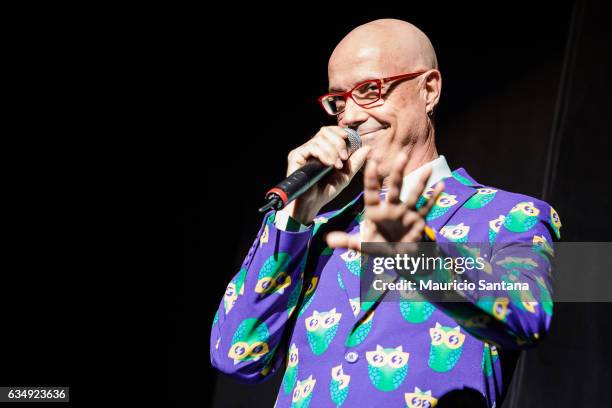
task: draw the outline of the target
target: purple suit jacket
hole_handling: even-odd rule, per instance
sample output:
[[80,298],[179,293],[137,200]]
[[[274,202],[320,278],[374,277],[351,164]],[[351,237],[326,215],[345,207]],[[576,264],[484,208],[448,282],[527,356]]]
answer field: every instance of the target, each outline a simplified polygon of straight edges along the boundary
[[[229,284],[213,323],[210,350],[212,364],[221,371],[241,381],[252,383],[263,381],[280,368],[285,373],[275,406],[282,407],[336,407],[341,406],[422,407],[433,406],[451,392],[472,389],[489,406],[499,405],[508,380],[506,371],[502,377],[502,365],[513,369],[517,350],[534,344],[548,329],[552,318],[551,283],[552,241],[559,239],[560,220],[554,209],[545,202],[526,196],[480,185],[461,168],[445,180],[446,190],[428,214],[427,223],[434,231],[441,247],[450,242],[488,242],[490,246],[488,278],[499,281],[527,282],[530,288],[528,292],[492,291],[461,303],[414,302],[406,299],[396,302],[360,302],[360,253],[326,247],[322,236],[333,229],[357,233],[363,205],[361,195],[342,209],[319,216],[306,232],[280,231],[273,223],[273,213],[266,215],[261,228],[239,271]],[[468,271],[463,278],[477,280]],[[426,192],[420,202],[428,198]]]

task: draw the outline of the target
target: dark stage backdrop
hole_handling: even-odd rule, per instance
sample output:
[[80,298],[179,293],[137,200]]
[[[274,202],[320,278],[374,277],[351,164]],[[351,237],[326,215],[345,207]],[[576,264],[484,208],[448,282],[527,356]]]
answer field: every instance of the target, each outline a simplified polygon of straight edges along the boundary
[[[205,59],[214,72],[199,75],[195,84],[177,74],[176,86],[194,90],[189,102],[199,99],[207,107],[178,100],[171,103],[176,116],[176,137],[159,149],[160,182],[172,187],[161,200],[167,205],[161,219],[170,223],[167,251],[173,258],[173,272],[163,288],[166,300],[158,343],[168,352],[167,371],[167,394],[176,406],[206,403],[216,407],[273,406],[280,375],[261,385],[241,385],[214,371],[209,362],[209,326],[227,283],[237,270],[262,220],[256,211],[266,190],[284,175],[287,152],[310,137],[320,126],[331,123],[316,104],[316,97],[326,90],[326,60],[337,42],[354,26],[376,18],[393,17],[411,21],[428,34],[436,48],[443,79],[443,94],[435,120],[439,152],[446,156],[452,168],[465,167],[476,179],[486,184],[546,199],[560,212],[565,241],[605,241],[612,224],[610,215],[611,193],[603,177],[607,172],[610,133],[606,128],[610,105],[610,26],[603,0],[552,1],[548,6],[525,2],[486,7],[405,4],[401,7],[374,7],[367,14],[354,11],[312,13],[306,3],[283,16],[259,9],[256,16],[217,15],[226,26],[207,30],[201,43],[190,39],[190,47],[178,48],[175,71],[180,71],[180,64],[194,62],[182,52],[191,52]],[[612,335],[608,317],[612,311],[609,304],[558,304],[551,332],[538,348],[525,352],[505,407],[544,406],[596,406],[612,400],[609,389]],[[180,27],[178,36],[190,36],[195,32]],[[234,178],[241,178],[239,188],[227,184]],[[225,190],[236,194],[223,199]]]

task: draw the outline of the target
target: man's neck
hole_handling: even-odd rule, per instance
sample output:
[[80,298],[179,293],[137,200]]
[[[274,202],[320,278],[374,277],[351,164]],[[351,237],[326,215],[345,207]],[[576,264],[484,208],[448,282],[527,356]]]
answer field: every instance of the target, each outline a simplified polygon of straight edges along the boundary
[[[420,145],[415,145],[409,152],[409,159],[407,165],[404,170],[403,177],[420,167],[434,160],[439,157],[435,144],[433,142],[433,138],[430,138],[431,143],[427,143]],[[387,188],[391,177],[387,176],[383,178],[383,188]]]

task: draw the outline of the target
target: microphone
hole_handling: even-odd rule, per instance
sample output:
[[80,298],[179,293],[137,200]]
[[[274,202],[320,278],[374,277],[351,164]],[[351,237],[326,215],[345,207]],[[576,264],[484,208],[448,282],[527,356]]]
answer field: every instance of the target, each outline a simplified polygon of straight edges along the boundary
[[[258,210],[262,213],[270,209],[280,210],[308,190],[333,169],[333,166],[326,166],[315,158],[310,158],[307,163],[294,172],[281,182],[267,192],[265,196],[266,204]],[[347,148],[349,156],[361,147],[361,140],[358,132],[349,128],[342,128],[348,133]]]

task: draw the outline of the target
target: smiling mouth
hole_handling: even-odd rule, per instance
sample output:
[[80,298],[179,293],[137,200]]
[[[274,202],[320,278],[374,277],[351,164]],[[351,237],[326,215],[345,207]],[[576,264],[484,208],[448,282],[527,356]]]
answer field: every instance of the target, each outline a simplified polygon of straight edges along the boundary
[[363,141],[370,141],[375,137],[372,135],[380,131],[387,129],[387,127],[382,127],[384,128],[380,128],[362,133],[360,132],[359,134]]

